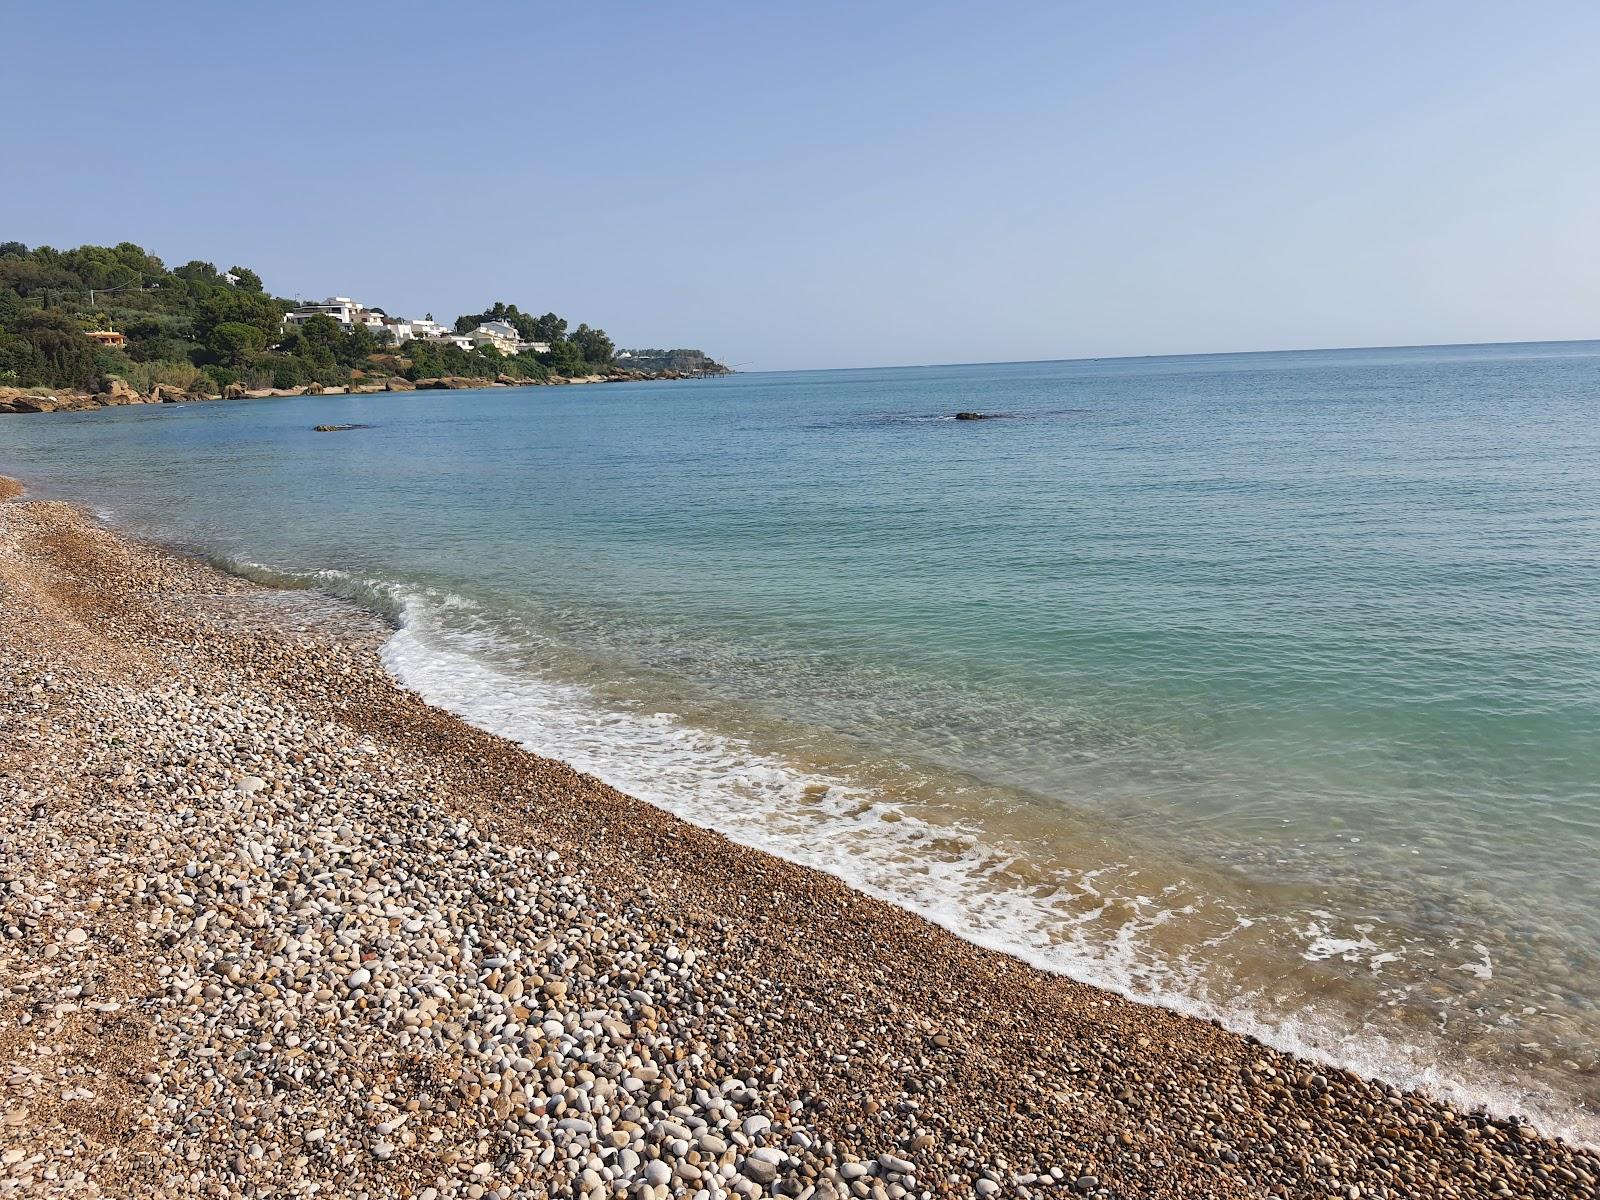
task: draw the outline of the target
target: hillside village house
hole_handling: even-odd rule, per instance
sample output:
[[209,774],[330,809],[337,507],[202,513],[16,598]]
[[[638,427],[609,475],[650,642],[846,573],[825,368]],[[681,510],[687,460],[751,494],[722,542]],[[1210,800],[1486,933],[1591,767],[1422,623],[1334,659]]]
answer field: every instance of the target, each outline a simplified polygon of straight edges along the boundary
[[413,337],[418,338],[437,339],[453,331],[440,323],[430,319],[414,319],[409,322]]
[[89,331],[86,336],[101,345],[111,347],[123,347],[126,342],[125,335],[118,331],[108,330]]
[[514,326],[507,322],[497,320],[481,324],[467,335],[476,346],[490,346],[503,355],[509,357],[517,353],[521,337]]
[[347,330],[360,325],[379,335],[386,335],[396,345],[421,337],[433,336],[444,332],[444,327],[433,321],[412,321],[389,317],[382,309],[368,308],[348,297],[330,297],[322,301],[303,303],[284,317],[286,325],[299,325],[318,314],[329,316]]
[[416,339],[452,344],[466,350],[488,345],[508,358],[520,352],[549,353],[549,342],[523,342],[514,324],[498,320],[481,323],[475,330],[462,334],[430,318],[420,319],[392,318],[380,309],[370,309],[350,298],[334,296],[320,301],[301,304],[283,318],[286,325],[301,325],[315,315],[327,315],[348,330],[360,325],[379,335],[387,335],[395,346]]
[[363,306],[348,297],[331,297],[319,302],[302,304],[285,316],[285,324],[299,325],[316,315],[328,315],[338,322],[343,328],[348,329],[354,324],[359,314],[366,311]]

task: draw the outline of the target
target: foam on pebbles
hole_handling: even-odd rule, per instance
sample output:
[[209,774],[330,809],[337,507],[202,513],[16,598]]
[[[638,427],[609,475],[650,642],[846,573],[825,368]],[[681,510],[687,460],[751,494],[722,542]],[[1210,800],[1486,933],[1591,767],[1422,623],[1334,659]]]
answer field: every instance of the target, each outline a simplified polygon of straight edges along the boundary
[[1123,1003],[958,942],[841,884],[726,843],[428,709],[381,674],[368,635],[295,625],[251,587],[183,558],[115,537],[64,505],[0,504],[0,604],[14,619],[0,648],[1,843],[0,848],[0,1195],[466,1197],[917,1198],[939,1196],[1591,1196],[1600,1174],[1593,1154],[1342,1073],[1319,1071],[1201,1023]]

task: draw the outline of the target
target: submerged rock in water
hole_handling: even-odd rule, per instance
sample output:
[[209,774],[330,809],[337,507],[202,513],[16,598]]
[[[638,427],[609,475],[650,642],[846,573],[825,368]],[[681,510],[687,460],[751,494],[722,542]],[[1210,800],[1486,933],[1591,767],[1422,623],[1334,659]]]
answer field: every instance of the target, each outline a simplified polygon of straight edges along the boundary
[[960,420],[979,420],[988,419],[987,414],[975,411],[963,411],[957,413],[955,419]]
[[333,432],[353,430],[367,427],[359,424],[322,424],[314,427],[314,431],[319,432]]

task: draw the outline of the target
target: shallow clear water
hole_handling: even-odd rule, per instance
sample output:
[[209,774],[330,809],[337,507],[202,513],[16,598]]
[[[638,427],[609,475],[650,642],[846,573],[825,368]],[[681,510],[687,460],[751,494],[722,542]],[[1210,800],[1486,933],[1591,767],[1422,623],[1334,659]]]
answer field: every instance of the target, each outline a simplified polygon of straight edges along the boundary
[[[85,498],[118,522],[242,568],[308,583],[385,608],[400,626],[385,652],[391,669],[431,699],[699,822],[825,869],[1034,962],[1407,1083],[1536,1115],[1549,1128],[1600,1141],[1600,343],[1572,343],[750,375],[709,382],[269,400],[0,419],[0,470],[28,478],[36,493]],[[329,420],[372,426],[338,435],[311,432]],[[947,419],[970,408],[1003,415],[980,423]]]

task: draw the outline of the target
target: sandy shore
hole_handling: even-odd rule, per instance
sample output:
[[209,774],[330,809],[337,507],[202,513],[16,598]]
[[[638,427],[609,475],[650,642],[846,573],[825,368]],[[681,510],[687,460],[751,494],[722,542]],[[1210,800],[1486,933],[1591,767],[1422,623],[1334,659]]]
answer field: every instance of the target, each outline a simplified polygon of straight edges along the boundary
[[1501,1122],[1298,1061],[1207,1024],[1124,1001],[977,948],[827,877],[735,845],[429,707],[386,676],[373,653],[384,632],[368,619],[226,576],[198,562],[115,535],[69,505],[0,502],[0,821],[0,1196],[632,1196],[1579,1197],[1600,1195],[1600,1157]]

